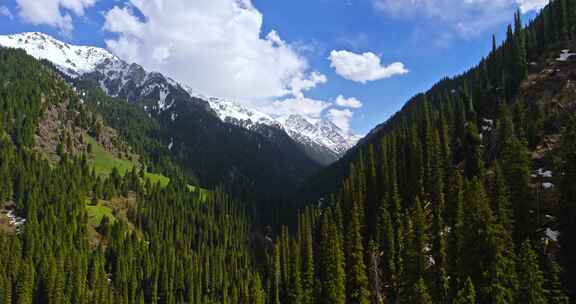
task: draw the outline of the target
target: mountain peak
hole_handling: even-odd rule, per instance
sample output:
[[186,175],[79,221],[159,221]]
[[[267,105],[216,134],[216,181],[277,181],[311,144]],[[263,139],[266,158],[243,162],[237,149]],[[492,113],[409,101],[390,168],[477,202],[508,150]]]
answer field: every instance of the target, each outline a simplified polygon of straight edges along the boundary
[[237,102],[215,98],[208,98],[212,108],[218,115],[222,121],[234,124],[249,129],[257,129],[259,125],[279,128],[285,131],[292,139],[298,143],[308,152],[309,156],[323,164],[328,164],[338,159],[358,142],[361,136],[346,133],[332,122],[328,119],[324,118],[313,121],[301,115],[295,114],[271,116],[259,110],[250,108]]
[[65,43],[58,40],[49,35],[38,32],[27,32],[11,35],[0,36],[0,46],[6,47],[23,49],[30,55],[38,59],[44,59],[50,61],[54,64],[63,72],[71,76],[78,76],[95,70],[98,65],[105,61],[119,61],[118,58],[106,50],[101,48],[90,46],[78,46]]
[[[154,72],[146,72],[143,67],[135,63],[126,63],[106,50],[98,47],[73,45],[62,42],[49,35],[38,32],[27,32],[13,35],[0,36],[0,46],[23,49],[30,55],[38,59],[44,59],[50,61],[62,72],[72,77],[77,77],[97,72],[99,76],[97,80],[104,91],[109,95],[131,100],[143,94],[147,98],[157,99],[157,111],[163,111],[169,108],[173,101],[170,87],[174,89],[181,89],[188,95],[197,99],[205,100],[223,122],[230,123],[251,130],[258,130],[260,126],[265,126],[283,130],[296,142],[300,144],[311,157],[321,163],[328,164],[336,160],[357,143],[359,136],[347,133],[342,130],[331,121],[325,118],[312,120],[301,115],[271,115],[259,110],[231,100],[205,96],[196,94],[190,86],[180,84],[163,74]],[[140,95],[133,91],[134,87],[142,88]]]

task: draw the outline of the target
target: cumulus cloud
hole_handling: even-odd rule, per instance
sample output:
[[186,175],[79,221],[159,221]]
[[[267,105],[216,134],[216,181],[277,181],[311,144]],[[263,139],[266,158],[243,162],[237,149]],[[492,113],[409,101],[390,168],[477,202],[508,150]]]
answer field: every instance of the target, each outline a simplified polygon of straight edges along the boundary
[[337,126],[346,133],[350,133],[350,123],[351,119],[353,116],[353,112],[348,109],[338,110],[340,109],[329,109],[327,114],[327,118],[330,120]]
[[408,73],[408,71],[402,62],[396,62],[386,66],[382,65],[381,60],[378,56],[373,53],[369,52],[358,54],[344,50],[337,51],[333,50],[328,58],[331,62],[331,67],[334,68],[337,74],[348,80],[364,83],[371,81],[387,78],[397,75],[402,75]]
[[363,106],[362,102],[357,99],[354,97],[346,98],[342,95],[339,95],[336,99],[336,104],[342,107],[346,107],[356,109],[360,108]]
[[545,7],[549,2],[549,0],[516,0],[519,5],[522,12],[524,13],[532,11],[536,11],[541,9]]
[[323,84],[327,82],[326,76],[322,74],[317,72],[312,72],[307,78],[303,75],[293,78],[290,84],[292,91],[292,95],[298,98],[303,98],[304,96],[303,94],[304,92],[313,88],[320,84]]
[[309,98],[289,98],[282,100],[278,100],[268,105],[261,107],[263,111],[273,116],[278,117],[293,115],[301,115],[310,121],[314,121],[318,120],[322,117],[322,113],[328,108],[332,106],[332,104],[321,100],[317,100]]
[[164,73],[190,86],[199,92],[208,95],[244,100],[251,99],[270,99],[294,96],[302,100],[304,92],[326,81],[326,77],[318,73],[310,73],[307,60],[301,56],[293,46],[283,40],[277,32],[262,33],[263,16],[252,4],[250,0],[203,0],[199,1],[177,0],[165,1],[130,0],[125,7],[115,7],[105,13],[104,30],[117,33],[117,37],[106,42],[109,49],[121,58],[138,63],[149,69]]
[[64,33],[70,33],[74,27],[71,14],[78,16],[83,16],[86,9],[94,5],[97,0],[16,0],[19,16],[26,22],[36,25],[46,25],[58,28]]
[[545,6],[549,0],[413,0],[409,1],[387,0],[372,0],[375,7],[390,16],[401,18],[419,18],[423,17],[435,20],[441,21],[452,30],[455,31],[465,38],[478,34],[510,19],[514,11],[519,8],[525,13],[530,11],[537,10]]
[[8,7],[4,6],[0,6],[0,16],[4,16],[10,19],[11,21],[13,18],[13,16],[11,12]]

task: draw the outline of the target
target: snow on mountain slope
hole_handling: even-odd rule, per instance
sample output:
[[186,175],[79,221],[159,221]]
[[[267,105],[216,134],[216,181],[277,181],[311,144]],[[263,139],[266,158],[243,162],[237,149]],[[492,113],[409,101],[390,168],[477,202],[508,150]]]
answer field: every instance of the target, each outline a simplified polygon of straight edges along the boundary
[[71,45],[57,40],[46,34],[34,32],[0,36],[0,46],[23,49],[30,55],[38,59],[44,59],[53,63],[60,71],[74,78],[82,76],[89,77],[98,82],[105,93],[111,96],[131,101],[143,98],[156,101],[156,105],[146,108],[159,113],[170,109],[175,100],[185,94],[188,99],[205,100],[221,120],[250,130],[258,132],[261,126],[270,127],[285,131],[293,140],[300,144],[310,157],[325,165],[335,161],[358,142],[360,136],[348,134],[326,119],[322,119],[316,122],[311,122],[298,115],[275,117],[233,101],[198,95],[187,85],[182,85],[170,78],[155,72],[147,72],[137,64],[130,64],[120,59],[104,49],[95,47]]
[[270,116],[264,113],[249,108],[241,104],[232,101],[211,97],[213,98],[208,98],[211,108],[216,112],[222,121],[232,123],[236,125],[240,125],[248,129],[251,129],[255,127],[259,124],[273,127],[282,128],[281,124]]
[[50,61],[56,65],[61,71],[71,76],[77,76],[95,70],[96,66],[106,60],[115,61],[120,61],[117,57],[113,55],[109,52],[101,48],[85,46],[76,46],[64,43],[57,40],[46,34],[34,32],[4,36],[0,36],[0,46],[23,49],[30,55],[38,59],[45,59]]
[[361,136],[346,133],[328,119],[322,119],[315,122],[308,121],[305,117],[298,115],[281,116],[273,117],[258,110],[252,109],[233,101],[214,98],[209,98],[210,105],[222,120],[249,129],[254,129],[262,125],[283,129],[292,139],[299,143],[310,156],[317,161],[326,165],[337,160],[347,151],[357,143]]

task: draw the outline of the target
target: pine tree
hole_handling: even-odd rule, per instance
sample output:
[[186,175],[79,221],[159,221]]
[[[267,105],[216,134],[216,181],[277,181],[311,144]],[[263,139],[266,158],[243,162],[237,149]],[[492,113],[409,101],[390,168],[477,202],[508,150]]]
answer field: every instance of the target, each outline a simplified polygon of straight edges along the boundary
[[380,263],[381,257],[379,249],[378,249],[374,240],[370,240],[368,247],[367,253],[368,271],[369,283],[370,299],[370,303],[382,303],[383,299],[382,288],[382,277],[380,269]]
[[16,300],[15,298],[17,304],[29,304],[33,303],[34,274],[33,271],[34,271],[30,261],[26,261],[21,263],[16,288]]
[[459,290],[458,291],[453,303],[456,304],[476,304],[476,295],[475,288],[470,278],[466,278],[465,285]]
[[502,164],[502,171],[504,172],[510,194],[510,198],[514,212],[514,240],[519,243],[530,236],[530,231],[533,231],[534,224],[529,211],[532,207],[532,199],[530,196],[530,160],[526,145],[514,136],[506,138],[501,154]]
[[304,304],[314,304],[314,284],[315,278],[314,255],[311,218],[309,209],[306,209],[301,218],[302,220],[300,242],[302,247],[301,251],[302,255],[302,287],[303,291],[302,302]]
[[567,284],[572,294],[576,294],[576,242],[573,241],[576,237],[576,121],[572,120],[562,138],[561,145],[563,165],[561,169],[562,177],[560,186],[562,207],[559,214],[560,224],[559,228],[560,232],[559,241],[562,248],[561,252],[566,272]]
[[518,266],[518,274],[521,279],[520,284],[518,302],[529,304],[542,304],[547,303],[546,296],[546,292],[544,288],[544,276],[540,269],[538,262],[538,258],[529,241],[527,240],[523,242],[519,251]]
[[302,303],[303,295],[301,277],[301,256],[299,248],[299,244],[293,240],[292,242],[291,251],[290,274],[289,283],[288,299],[289,299],[288,303],[293,303],[298,304]]
[[415,271],[414,275],[416,279],[424,277],[426,272],[428,261],[428,254],[427,250],[428,246],[427,223],[424,209],[420,200],[421,199],[416,198],[415,202],[414,227],[414,250],[416,255],[415,258]]
[[[380,260],[380,267],[384,284],[385,285],[390,287],[394,286],[395,284],[397,274],[396,271],[396,254],[395,237],[392,219],[388,210],[388,204],[382,203],[380,209],[379,224],[378,229],[379,233],[378,242],[380,249],[382,252]],[[390,291],[392,291],[391,287]]]
[[565,292],[560,279],[560,274],[561,270],[559,265],[555,261],[548,258],[546,262],[546,278],[547,276],[545,289],[548,291],[547,297],[548,303],[553,304],[568,304],[570,301],[566,293]]
[[277,243],[274,248],[272,260],[273,265],[272,282],[273,286],[272,297],[272,303],[277,304],[281,304],[281,283],[282,285],[281,279],[282,273],[281,275],[280,254],[280,245],[281,244]]
[[261,281],[260,277],[257,273],[254,278],[252,280],[250,288],[251,296],[252,301],[249,303],[258,304],[264,304],[266,303],[265,299],[265,294]]
[[493,194],[493,209],[495,213],[498,223],[506,230],[511,231],[513,227],[512,226],[513,219],[512,218],[512,211],[510,205],[509,197],[505,179],[500,166],[497,162],[494,167]]
[[343,304],[346,303],[346,285],[345,261],[343,252],[336,226],[333,222],[331,211],[329,208],[323,214],[320,230],[320,246],[321,250],[320,257],[320,295],[318,299],[325,303]]
[[469,121],[466,126],[465,145],[465,153],[466,157],[465,164],[465,171],[466,177],[470,180],[477,178],[482,179],[484,176],[484,165],[482,151],[481,147],[482,143],[475,122]]
[[409,303],[420,304],[433,304],[432,299],[429,294],[428,289],[423,278],[420,278],[414,287],[414,297],[412,301]]
[[515,33],[516,59],[516,67],[517,71],[518,83],[520,83],[527,75],[527,59],[526,42],[525,31],[524,31],[521,18],[522,16],[520,9],[518,9],[515,15]]
[[347,243],[347,283],[348,303],[366,304],[369,303],[368,278],[366,271],[366,266],[364,260],[364,249],[361,231],[360,212],[357,202],[353,202],[350,217],[350,223],[347,230],[347,235],[346,239]]

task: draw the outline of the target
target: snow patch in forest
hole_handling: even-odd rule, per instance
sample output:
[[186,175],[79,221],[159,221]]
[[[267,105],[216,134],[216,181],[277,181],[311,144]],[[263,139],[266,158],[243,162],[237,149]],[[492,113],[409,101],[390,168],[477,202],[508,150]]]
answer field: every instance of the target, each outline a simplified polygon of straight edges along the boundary
[[563,62],[568,61],[569,58],[575,55],[576,55],[576,53],[571,53],[570,50],[566,49],[564,51],[563,49],[560,55],[556,60],[559,61]]
[[546,189],[549,189],[554,187],[554,184],[548,182],[544,182],[543,184],[542,182],[542,187]]
[[23,225],[25,224],[26,220],[27,219],[17,216],[13,210],[9,210],[6,212],[6,216],[8,217],[10,225],[12,225],[16,227],[17,234],[18,233],[20,232]]
[[551,240],[557,242],[559,234],[559,232],[551,229],[549,228],[547,228],[545,234],[546,232],[546,237],[547,237]]
[[553,175],[552,171],[543,169],[544,168],[539,168],[536,172],[537,175],[544,178],[552,178],[553,176]]

